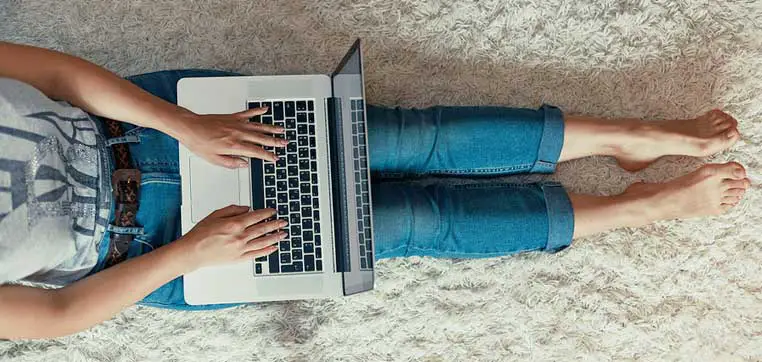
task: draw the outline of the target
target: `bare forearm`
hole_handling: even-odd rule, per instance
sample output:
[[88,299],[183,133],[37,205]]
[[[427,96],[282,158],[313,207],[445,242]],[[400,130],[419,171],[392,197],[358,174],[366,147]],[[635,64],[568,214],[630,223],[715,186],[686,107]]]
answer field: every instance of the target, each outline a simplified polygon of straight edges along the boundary
[[162,100],[144,91],[138,87],[103,68],[80,58],[49,50],[0,42],[0,76],[17,79],[35,87],[51,98],[66,101],[93,114],[142,126],[158,129],[170,134],[174,125],[171,123],[181,115],[191,113],[187,110]]
[[137,302],[162,285],[192,269],[181,245],[172,243],[153,252],[128,260],[57,291],[56,302],[60,305],[65,322],[60,324],[68,330],[58,331],[62,334],[69,334],[87,328],[110,318],[125,308]]
[[48,290],[16,286],[0,286],[0,312],[3,312],[0,321],[0,338],[22,339],[59,337],[83,330],[110,318],[122,310],[138,301],[165,283],[195,268],[195,263],[181,244],[176,242],[144,255],[124,262],[60,289]]

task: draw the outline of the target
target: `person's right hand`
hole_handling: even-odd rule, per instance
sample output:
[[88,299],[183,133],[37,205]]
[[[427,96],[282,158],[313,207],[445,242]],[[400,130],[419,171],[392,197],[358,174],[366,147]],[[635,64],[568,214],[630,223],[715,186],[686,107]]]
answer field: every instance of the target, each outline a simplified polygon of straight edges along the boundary
[[198,223],[186,234],[176,241],[181,243],[186,251],[190,268],[194,269],[205,266],[239,261],[268,255],[277,250],[277,245],[273,246],[286,237],[287,233],[282,231],[266,235],[286,226],[287,222],[277,219],[265,222],[262,221],[275,216],[275,210],[271,209],[252,210],[246,206],[229,205],[212,213]]

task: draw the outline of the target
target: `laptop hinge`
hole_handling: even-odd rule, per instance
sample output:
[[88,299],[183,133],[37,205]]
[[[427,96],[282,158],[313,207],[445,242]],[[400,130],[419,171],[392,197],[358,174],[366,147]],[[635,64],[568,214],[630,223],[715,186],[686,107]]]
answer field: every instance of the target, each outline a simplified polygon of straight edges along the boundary
[[346,178],[344,177],[346,167],[344,159],[344,140],[341,133],[343,131],[340,98],[332,97],[327,99],[328,127],[331,181],[331,188],[335,249],[336,272],[348,272],[351,270],[349,253],[348,226],[348,219],[346,197]]

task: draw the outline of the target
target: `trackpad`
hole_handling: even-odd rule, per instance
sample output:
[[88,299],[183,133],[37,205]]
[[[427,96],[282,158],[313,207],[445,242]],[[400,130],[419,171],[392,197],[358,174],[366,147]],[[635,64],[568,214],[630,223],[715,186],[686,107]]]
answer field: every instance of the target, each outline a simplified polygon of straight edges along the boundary
[[296,276],[288,278],[288,280],[284,280],[280,277],[264,278],[256,282],[257,289],[257,295],[262,296],[277,296],[300,295],[313,295],[323,292],[323,275],[312,275],[310,276]]
[[215,210],[233,204],[239,204],[240,200],[240,192],[239,188],[240,184],[237,169],[227,169],[219,166],[213,165],[198,157],[192,156],[190,159],[190,175],[191,218],[194,223],[198,222]]

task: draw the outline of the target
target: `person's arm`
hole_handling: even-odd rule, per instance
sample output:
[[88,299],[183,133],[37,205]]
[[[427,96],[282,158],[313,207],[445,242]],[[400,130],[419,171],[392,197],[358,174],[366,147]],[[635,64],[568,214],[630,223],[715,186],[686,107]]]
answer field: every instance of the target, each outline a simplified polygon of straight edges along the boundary
[[55,51],[10,43],[0,42],[0,77],[13,78],[33,86],[52,99],[62,100],[93,114],[159,130],[177,139],[195,153],[213,163],[227,167],[245,167],[248,163],[239,157],[251,157],[276,161],[276,156],[258,146],[285,146],[284,141],[272,137],[267,134],[283,132],[282,128],[256,123],[246,122],[249,118],[267,112],[264,108],[248,110],[228,115],[200,115],[156,97],[101,67],[82,59]]
[[286,232],[274,232],[286,225],[282,220],[262,222],[276,213],[271,209],[253,211],[243,206],[230,206],[214,212],[195,226],[191,231],[180,239],[156,250],[119,264],[60,289],[43,289],[20,286],[0,286],[0,338],[9,339],[49,338],[71,334],[85,329],[112,317],[121,310],[135,303],[162,285],[183,274],[203,266],[250,259],[269,254],[277,250],[277,246],[271,246],[286,237]]

